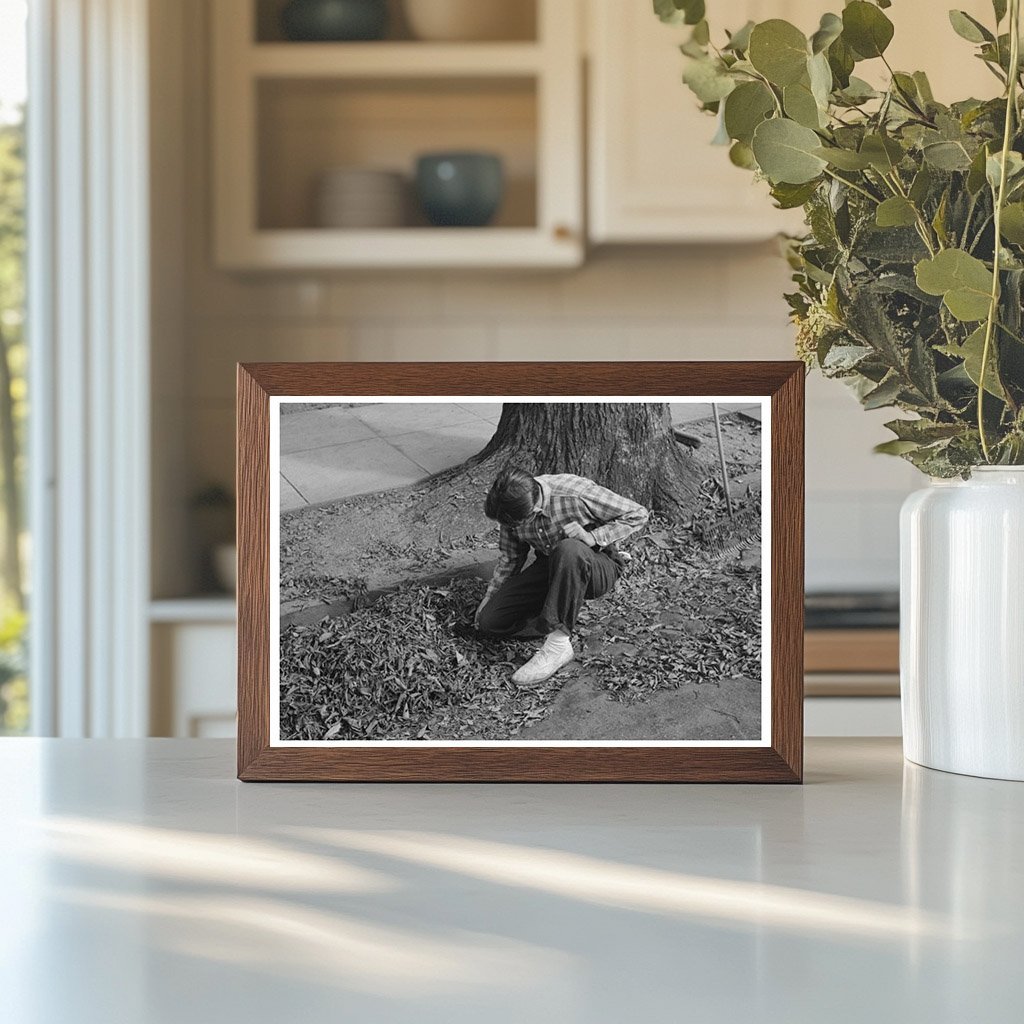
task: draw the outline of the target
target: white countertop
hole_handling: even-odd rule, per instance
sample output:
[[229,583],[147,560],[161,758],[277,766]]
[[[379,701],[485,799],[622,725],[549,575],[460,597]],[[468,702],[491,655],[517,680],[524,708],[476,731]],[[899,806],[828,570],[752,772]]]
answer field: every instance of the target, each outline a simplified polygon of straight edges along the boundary
[[1024,785],[946,775],[904,764],[894,740],[810,740],[806,786],[244,785],[234,782],[233,744],[223,741],[105,741],[0,740],[0,875],[4,890],[0,935],[1,1017],[10,1024],[135,1024],[257,1022],[620,1024],[647,1022],[920,1022],[930,1024],[1020,1021],[1024,1007]]

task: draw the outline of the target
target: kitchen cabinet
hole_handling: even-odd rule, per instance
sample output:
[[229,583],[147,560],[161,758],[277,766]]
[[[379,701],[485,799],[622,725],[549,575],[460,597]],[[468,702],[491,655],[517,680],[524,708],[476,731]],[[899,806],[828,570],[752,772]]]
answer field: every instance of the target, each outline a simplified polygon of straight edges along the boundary
[[[709,144],[716,131],[715,120],[700,112],[692,95],[680,81],[684,62],[678,49],[690,29],[660,23],[645,0],[588,0],[588,203],[589,233],[592,243],[752,241],[803,229],[800,211],[776,211],[767,193],[767,186],[730,163],[726,148]],[[936,96],[943,101],[994,94],[999,85],[972,55],[972,46],[953,33],[944,6],[938,7],[927,0],[902,0],[887,10],[897,32],[888,55],[893,67],[928,71]],[[810,35],[824,11],[843,7],[823,0],[708,0],[708,15],[714,38],[751,20],[786,18]],[[993,21],[989,0],[969,0],[960,6],[986,23]],[[858,74],[878,84],[888,74],[880,61],[858,64]]]
[[[578,4],[564,0],[536,0],[534,38],[484,42],[421,42],[404,35],[373,42],[294,42],[283,39],[277,26],[278,0],[219,0],[211,6],[213,40],[212,111],[214,246],[217,266],[232,270],[369,267],[550,267],[578,265],[583,257],[582,71]],[[478,228],[430,227],[410,195],[403,227],[324,228],[316,215],[314,196],[325,175],[339,168],[399,172],[410,182],[420,153],[470,150],[494,152],[503,160],[506,182],[504,201],[493,225]]]
[[[710,145],[716,130],[715,120],[700,111],[690,91],[680,82],[684,63],[677,46],[688,37],[689,27],[664,25],[653,15],[650,3],[615,0],[589,0],[588,96],[589,232],[593,243],[750,241],[770,238],[781,231],[798,230],[802,222],[799,212],[774,210],[765,184],[754,182],[750,173],[730,164],[727,148]],[[713,33],[720,35],[724,27],[738,28],[750,19],[781,17],[817,25],[817,15],[800,17],[801,11],[821,10],[821,0],[744,0],[727,5],[708,3]]]
[[150,608],[151,636],[151,735],[185,738],[222,738],[235,736],[236,706],[236,612],[234,599],[227,596],[153,601]]

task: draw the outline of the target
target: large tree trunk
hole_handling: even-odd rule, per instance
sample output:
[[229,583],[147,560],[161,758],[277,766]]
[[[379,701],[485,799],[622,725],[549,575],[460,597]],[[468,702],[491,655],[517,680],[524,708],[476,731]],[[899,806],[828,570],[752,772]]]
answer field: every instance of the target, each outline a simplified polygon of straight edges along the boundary
[[534,474],[571,473],[589,478],[656,511],[677,515],[691,511],[699,486],[708,474],[708,468],[689,451],[678,444],[672,432],[669,407],[665,404],[565,403],[505,403],[495,435],[473,462],[513,463]]

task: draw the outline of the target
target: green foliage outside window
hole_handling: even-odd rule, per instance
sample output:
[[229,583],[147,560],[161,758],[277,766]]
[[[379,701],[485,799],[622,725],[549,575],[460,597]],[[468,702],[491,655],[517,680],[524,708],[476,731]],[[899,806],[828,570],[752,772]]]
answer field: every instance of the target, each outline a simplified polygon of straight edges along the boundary
[[24,330],[25,189],[24,120],[20,115],[15,121],[0,121],[0,734],[23,732],[28,725],[28,687],[25,670],[25,637],[26,627],[23,554],[24,538],[24,452],[27,409],[26,369],[27,359]]

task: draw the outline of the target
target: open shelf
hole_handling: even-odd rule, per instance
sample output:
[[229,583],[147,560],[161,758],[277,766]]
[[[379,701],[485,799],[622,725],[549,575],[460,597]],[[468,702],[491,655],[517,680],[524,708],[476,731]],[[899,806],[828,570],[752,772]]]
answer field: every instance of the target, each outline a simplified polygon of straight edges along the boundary
[[[308,47],[316,44],[286,40],[281,26],[281,13],[289,0],[244,0],[253,5],[254,21],[250,39],[259,44],[270,44],[283,42],[290,46]],[[538,33],[538,0],[501,0],[503,9],[502,16],[507,23],[507,29],[502,34],[501,42],[527,42],[536,41]],[[406,12],[405,0],[388,0],[388,24],[384,41],[361,42],[354,45],[365,47],[377,47],[388,42],[403,41],[418,43]],[[557,0],[566,4],[569,0]]]
[[[536,23],[530,39],[504,42],[435,43],[411,41],[401,28],[396,39],[361,43],[300,43],[279,41],[279,0],[220,0],[212,7],[214,107],[212,122],[215,190],[214,241],[217,264],[227,269],[322,269],[360,267],[570,267],[582,263],[584,245],[582,203],[582,77],[577,6],[562,0],[526,0]],[[500,209],[489,226],[467,229],[430,227],[412,196],[416,161],[421,154],[454,151],[492,153],[501,157],[506,188]],[[411,198],[403,216],[388,207],[378,222],[402,225],[355,230],[322,226],[315,198],[326,173],[353,168],[401,173]],[[368,214],[349,220],[366,223]]]
[[430,228],[415,198],[414,177],[417,158],[425,152],[475,150],[499,154],[505,170],[505,197],[491,226],[463,231],[460,238],[504,228],[537,228],[537,108],[535,79],[493,80],[459,79],[345,80],[270,80],[258,84],[258,228],[262,230],[326,230],[316,221],[315,198],[322,174],[336,167],[362,167],[397,172],[405,177],[407,196],[404,227],[378,229],[388,233]]

